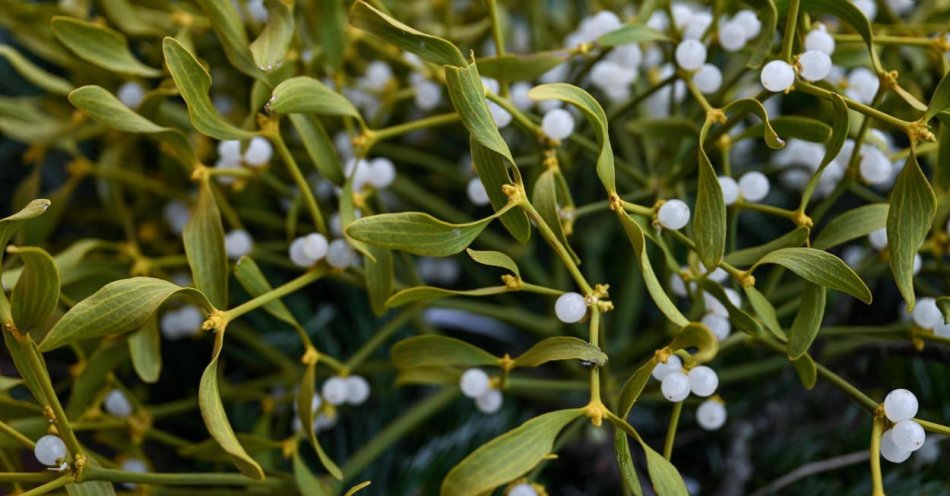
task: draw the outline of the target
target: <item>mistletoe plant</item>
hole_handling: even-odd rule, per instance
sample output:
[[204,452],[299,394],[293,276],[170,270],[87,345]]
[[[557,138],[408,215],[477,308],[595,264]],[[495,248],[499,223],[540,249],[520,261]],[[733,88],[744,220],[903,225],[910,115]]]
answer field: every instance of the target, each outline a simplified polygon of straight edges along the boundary
[[[689,475],[707,471],[702,449],[673,462],[678,432],[695,426],[710,432],[742,418],[765,392],[790,405],[800,400],[798,386],[741,388],[742,382],[793,370],[804,387],[848,414],[847,440],[860,437],[857,461],[870,465],[853,487],[884,495],[882,459],[899,464],[946,434],[947,356],[928,352],[950,346],[950,89],[946,1],[763,0],[598,2],[307,0],[80,0],[49,2],[9,0],[0,13],[8,95],[0,98],[0,128],[4,133],[3,202],[13,213],[0,221],[0,315],[5,352],[0,379],[0,484],[5,493],[94,495],[132,492],[229,494],[247,491],[314,495],[354,493],[530,496],[579,493],[684,495],[696,491]],[[881,342],[911,345],[896,357],[945,358],[919,384],[901,373],[853,383],[831,368]],[[606,479],[581,475],[580,465],[554,460],[580,443],[613,453]],[[432,470],[400,484],[396,461],[418,454]],[[493,440],[470,422],[506,409],[517,414],[497,417]],[[947,491],[947,483],[913,475],[919,464],[888,480],[898,488],[905,476]],[[455,430],[465,452],[426,438]],[[803,477],[794,473],[761,489],[771,494]],[[854,414],[844,397],[867,411]]]

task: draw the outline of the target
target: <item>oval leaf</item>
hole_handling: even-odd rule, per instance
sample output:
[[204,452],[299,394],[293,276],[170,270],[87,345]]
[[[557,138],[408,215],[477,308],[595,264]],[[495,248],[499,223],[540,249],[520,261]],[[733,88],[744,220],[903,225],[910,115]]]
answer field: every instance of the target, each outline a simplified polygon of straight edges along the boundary
[[797,360],[805,354],[816,337],[820,329],[825,309],[826,297],[826,290],[824,286],[808,282],[801,293],[801,301],[797,308],[797,313],[788,334],[788,355],[791,360]]
[[499,294],[510,291],[509,287],[503,286],[489,287],[470,290],[452,290],[428,286],[420,286],[400,290],[385,301],[385,306],[389,308],[397,307],[420,301],[430,301],[438,299],[456,296],[487,296]]
[[498,358],[479,348],[464,341],[444,336],[432,335],[407,338],[393,346],[391,353],[394,366],[401,369],[429,366],[443,366],[447,365],[465,367],[490,366],[499,364]]
[[205,295],[213,306],[220,308],[227,308],[228,284],[228,264],[224,241],[224,234],[220,214],[208,178],[200,181],[197,203],[182,233],[186,256],[191,270],[195,287]]
[[449,224],[424,213],[414,212],[380,214],[359,219],[347,226],[345,231],[347,235],[359,241],[391,249],[396,249],[423,256],[442,257],[458,253],[468,247],[498,213],[484,219],[464,224]]
[[160,70],[147,66],[135,58],[128,46],[125,36],[110,28],[71,17],[56,16],[51,19],[51,27],[54,34],[64,45],[81,59],[89,63],[114,72],[145,77],[157,77],[163,75]]
[[349,116],[362,121],[360,113],[348,100],[328,87],[320,81],[306,76],[301,76],[285,80],[275,87],[272,96],[267,105],[268,109],[279,114],[311,113],[315,114]]
[[10,299],[13,322],[20,331],[28,332],[43,325],[56,307],[60,294],[60,275],[51,256],[44,249],[33,247],[26,247],[20,248],[11,246],[6,251],[18,255],[24,264],[23,271],[12,291]]
[[161,347],[161,340],[157,316],[153,314],[140,329],[132,333],[128,341],[128,345],[132,364],[136,373],[142,381],[151,384],[157,382],[160,376],[162,366]]
[[580,339],[572,337],[552,337],[540,341],[515,359],[515,365],[519,367],[535,367],[551,361],[564,360],[580,360],[593,363],[602,367],[607,361],[607,355],[597,347]]
[[480,264],[507,269],[518,278],[520,278],[520,273],[517,264],[506,254],[496,251],[480,251],[467,248],[466,252],[474,261]]
[[864,237],[875,231],[886,227],[889,208],[889,204],[880,203],[861,206],[845,212],[828,223],[812,244],[815,249],[826,250],[857,238]]
[[918,165],[915,155],[912,153],[897,177],[891,195],[886,227],[891,270],[898,288],[906,303],[908,311],[912,311],[915,306],[915,296],[913,284],[915,255],[929,232],[936,213],[937,203],[935,193]]
[[753,270],[758,267],[765,264],[775,264],[785,267],[810,282],[849,294],[868,304],[873,300],[870,291],[858,275],[839,258],[829,253],[812,248],[784,248],[768,254],[761,259],[753,266]]

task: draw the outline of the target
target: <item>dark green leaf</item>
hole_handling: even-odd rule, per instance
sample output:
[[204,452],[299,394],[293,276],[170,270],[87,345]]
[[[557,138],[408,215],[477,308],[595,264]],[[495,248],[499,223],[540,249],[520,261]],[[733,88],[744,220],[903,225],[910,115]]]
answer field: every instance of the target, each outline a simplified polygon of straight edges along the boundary
[[[478,175],[485,188],[491,204],[495,211],[505,207],[509,200],[502,188],[513,183],[508,167],[509,163],[500,155],[481,145],[473,135],[470,142],[473,164]],[[518,242],[525,243],[530,239],[531,227],[525,212],[519,209],[514,209],[505,213],[501,218],[502,223],[511,234]],[[514,166],[512,166],[516,178],[520,179],[520,174]]]
[[696,251],[705,267],[718,267],[725,250],[726,232],[726,207],[721,188],[716,174],[705,152],[700,145],[699,149],[698,182],[692,226],[696,245]]
[[17,51],[11,46],[3,43],[0,47],[0,57],[4,57],[18,73],[31,83],[47,92],[60,95],[64,95],[68,93],[72,90],[72,86],[70,82],[50,73],[36,65]]
[[357,240],[378,246],[405,251],[418,255],[440,257],[456,254],[465,249],[482,232],[489,222],[505,209],[487,218],[464,224],[448,224],[424,213],[410,212],[375,215],[359,219],[346,227],[345,233]]
[[815,385],[817,381],[817,370],[815,362],[807,352],[800,357],[792,361],[794,367],[797,375],[805,388],[811,390]]

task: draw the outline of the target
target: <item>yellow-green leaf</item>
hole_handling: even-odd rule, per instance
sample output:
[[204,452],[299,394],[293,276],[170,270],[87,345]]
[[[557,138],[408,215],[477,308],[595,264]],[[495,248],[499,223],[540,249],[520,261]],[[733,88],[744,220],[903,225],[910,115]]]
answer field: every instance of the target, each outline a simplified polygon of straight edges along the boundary
[[64,95],[70,92],[73,88],[70,82],[50,73],[36,65],[17,51],[11,46],[3,43],[0,47],[0,56],[4,57],[17,72],[27,80],[38,87],[50,93]]
[[588,342],[574,337],[549,337],[537,343],[515,359],[515,365],[519,367],[536,367],[547,362],[561,360],[580,360],[602,366],[607,363],[607,355],[597,347],[592,345]]
[[[832,134],[832,127],[824,122],[816,119],[802,116],[789,115],[776,117],[771,120],[770,124],[777,135],[818,143],[825,143]],[[732,139],[733,143],[764,133],[764,126],[762,122],[756,122],[743,130]]]
[[757,100],[753,98],[747,98],[736,100],[728,104],[723,110],[728,116],[735,112],[750,113],[754,114],[759,117],[763,128],[763,138],[769,148],[776,149],[780,149],[784,147],[785,141],[779,137],[769,121],[767,112],[764,106]]
[[801,247],[808,238],[810,230],[806,227],[799,227],[794,230],[764,244],[735,251],[727,255],[724,260],[730,264],[737,266],[748,266],[752,265],[765,255],[778,249],[793,247]]
[[230,0],[196,0],[208,16],[211,26],[218,38],[228,60],[233,66],[242,72],[254,78],[260,78],[263,74],[256,63],[249,47],[249,43],[243,22],[236,8],[235,3]]
[[534,418],[481,446],[465,458],[448,473],[443,481],[440,492],[441,496],[474,496],[487,494],[497,487],[525,474],[551,453],[555,439],[564,427],[584,413],[581,409],[553,411]]
[[157,26],[151,23],[152,19],[149,19],[139,11],[139,7],[128,0],[98,0],[97,4],[102,10],[106,17],[111,21],[120,29],[126,33],[135,36],[160,36],[164,33],[160,26]]
[[316,361],[308,364],[304,372],[299,388],[296,401],[296,405],[297,413],[300,419],[302,429],[311,445],[317,454],[319,459],[328,472],[336,479],[342,480],[342,473],[340,469],[332,459],[326,453],[318,441],[314,427],[314,417],[315,413],[312,407],[315,390],[315,375]]
[[554,83],[536,86],[529,91],[528,96],[534,100],[556,99],[575,106],[584,114],[594,131],[600,149],[598,154],[596,170],[601,182],[609,195],[616,194],[614,159],[609,137],[607,117],[599,103],[587,92],[579,87],[564,83]]
[[474,261],[480,264],[507,269],[518,278],[520,278],[520,273],[517,264],[506,254],[496,251],[482,251],[474,250],[469,248],[465,251]]
[[157,382],[160,376],[162,366],[161,347],[161,342],[157,316],[153,314],[142,327],[132,333],[129,338],[128,345],[133,367],[139,378],[144,382],[151,384]]
[[811,390],[815,385],[817,381],[817,368],[815,362],[807,352],[798,358],[792,361],[794,368],[799,379],[802,384],[806,389]]
[[698,169],[698,181],[695,206],[692,225],[696,246],[696,251],[705,267],[718,267],[725,250],[726,234],[726,207],[721,188],[716,174],[701,144],[704,139],[700,138]]
[[389,301],[392,294],[394,277],[393,268],[393,256],[390,250],[375,246],[367,246],[373,258],[367,258],[364,262],[364,269],[366,288],[373,312],[378,316],[383,315],[389,306]]
[[630,492],[635,496],[642,496],[643,492],[630,451],[629,444],[626,433],[618,428],[614,434],[614,445],[619,469],[625,485]]
[[339,185],[343,183],[345,179],[335,148],[324,127],[315,116],[302,114],[290,114],[289,119],[302,143],[310,161],[321,175],[335,184]]
[[223,309],[227,307],[228,287],[228,264],[224,241],[224,233],[220,214],[209,181],[204,179],[200,181],[197,203],[182,233],[185,251],[195,287],[205,295],[214,307]]
[[25,267],[12,291],[10,299],[13,322],[21,332],[28,332],[45,324],[50,315],[56,307],[60,294],[60,276],[52,258],[45,250],[35,247],[17,247],[9,246],[7,252],[18,255]]
[[891,193],[886,228],[890,258],[890,266],[897,286],[906,303],[908,311],[912,311],[915,306],[915,295],[913,282],[914,272],[914,257],[930,230],[936,211],[937,202],[935,194],[918,164],[913,152],[898,175]]
[[659,362],[655,357],[651,357],[632,374],[625,383],[622,389],[618,405],[618,416],[623,419],[627,417],[636,401],[639,397],[648,381],[651,376],[653,370]]
[[483,146],[500,155],[512,165],[514,162],[507,144],[501,136],[488,108],[485,98],[485,89],[475,64],[464,67],[457,67],[449,66],[445,67],[446,75],[446,84],[450,98],[463,124],[469,131],[473,139]]
[[271,98],[267,105],[268,109],[279,114],[311,113],[315,114],[349,116],[362,121],[360,113],[346,98],[334,91],[317,79],[303,76],[286,79],[275,87]]
[[441,38],[424,33],[404,24],[380,11],[361,0],[357,0],[352,6],[349,13],[349,20],[352,25],[404,50],[413,53],[423,59],[437,65],[458,66],[465,66],[466,62],[460,51],[451,43]]
[[719,346],[719,342],[706,325],[698,322],[691,322],[685,326],[674,338],[668,347],[673,351],[684,350],[690,348],[696,348],[696,351],[692,353],[692,357],[699,363],[705,363],[712,360],[718,352]]
[[294,478],[298,489],[302,496],[332,496],[335,494],[330,486],[313,475],[302,459],[299,450],[293,455],[293,466]]
[[113,29],[76,18],[61,16],[54,16],[51,21],[51,27],[54,34],[65,46],[81,59],[89,63],[114,72],[145,77],[157,77],[162,75],[162,71],[145,65],[134,56],[129,48],[125,36]]
[[580,259],[573,250],[563,228],[559,206],[564,204],[558,200],[557,169],[549,168],[538,176],[532,192],[532,204],[545,222],[568,252],[575,264],[580,264]]
[[401,341],[392,347],[391,354],[394,366],[401,369],[430,366],[443,366],[447,365],[465,367],[490,366],[499,364],[498,358],[483,350],[462,340],[438,335],[428,335],[409,338]]
[[[272,290],[273,288],[264,275],[254,260],[244,255],[237,261],[234,267],[234,273],[235,277],[244,289],[248,292],[251,297],[257,297]],[[263,305],[262,308],[276,318],[292,326],[298,327],[300,325],[280,298],[276,298]]]
[[754,287],[746,287],[744,291],[751,307],[755,313],[772,335],[783,342],[787,342],[787,337],[778,320],[776,310],[770,301],[760,292]]
[[477,70],[482,76],[507,81],[533,81],[564,61],[564,55],[553,52],[539,52],[530,54],[516,54],[494,55],[476,59]]
[[425,213],[409,212],[375,215],[359,219],[347,226],[345,230],[346,234],[357,240],[385,248],[401,250],[423,256],[443,257],[461,252],[482,232],[489,222],[508,209],[503,209],[490,217],[464,224],[450,224],[439,220]]
[[[473,135],[470,141],[470,148],[474,167],[485,189],[492,207],[496,211],[505,207],[508,202],[508,198],[503,191],[503,186],[514,183],[508,168],[509,163],[502,156],[479,143]],[[519,209],[513,209],[501,216],[501,221],[508,231],[518,242],[525,243],[530,239],[531,229],[526,213]],[[511,166],[516,178],[520,182],[520,173],[515,166]]]
[[672,496],[688,496],[689,494],[682,478],[675,466],[660,454],[654,450],[645,442],[641,438],[637,437],[646,455],[647,466],[648,472],[653,488],[657,495]]
[[218,113],[211,100],[209,94],[212,82],[210,74],[182,44],[174,38],[166,37],[163,41],[163,51],[166,63],[177,88],[187,105],[190,121],[197,131],[220,140],[243,140],[253,137],[256,133],[236,127],[228,122]]
[[[48,199],[38,199],[30,202],[28,205],[18,212],[0,220],[0,268],[2,268],[3,256],[6,250],[6,245],[24,222],[39,216],[46,212],[51,203]],[[0,288],[0,321],[6,322],[12,319],[10,303],[8,300],[4,291]]]
[[655,41],[672,41],[667,35],[650,27],[640,24],[627,24],[599,37],[595,43],[602,47],[612,47],[637,43],[641,43]]
[[753,266],[751,270],[766,264],[774,264],[782,266],[790,270],[806,280],[815,284],[847,293],[868,304],[873,300],[870,291],[858,275],[839,258],[829,253],[812,248],[784,248],[772,252],[764,256]]
[[429,286],[418,286],[400,290],[394,294],[385,301],[386,308],[393,308],[421,301],[430,301],[438,299],[456,296],[489,296],[504,293],[511,290],[505,286],[498,286],[481,288],[470,290],[453,290]]
[[284,61],[294,33],[293,0],[267,0],[268,20],[258,36],[249,46],[252,55],[258,68],[268,72],[274,69]]
[[79,302],[56,323],[39,345],[39,349],[44,352],[49,351],[70,343],[102,336],[129,332],[142,326],[164,301],[176,294],[183,293],[192,296],[205,310],[210,310],[211,306],[201,292],[191,288],[184,288],[164,280],[146,277],[134,277],[113,282],[106,285],[91,296]]
[[788,355],[791,360],[797,360],[806,353],[819,332],[824,314],[826,299],[826,287],[806,281],[804,288],[801,292],[801,300],[797,308],[797,313],[788,334]]
[[822,250],[826,250],[852,240],[866,236],[875,231],[886,227],[889,209],[889,205],[885,203],[876,203],[862,206],[846,211],[828,223],[812,243],[812,247]]
[[941,310],[944,316],[945,323],[950,324],[950,296],[940,296],[936,301],[938,306]]

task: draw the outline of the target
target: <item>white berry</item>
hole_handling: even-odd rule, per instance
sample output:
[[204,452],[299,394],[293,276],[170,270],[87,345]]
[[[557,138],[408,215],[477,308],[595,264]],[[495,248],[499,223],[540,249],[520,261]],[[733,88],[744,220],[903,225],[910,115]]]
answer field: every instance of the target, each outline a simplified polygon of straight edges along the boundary
[[370,392],[370,386],[368,382],[364,377],[357,375],[351,375],[345,378],[345,382],[347,394],[346,401],[350,404],[355,405],[359,405],[363,403],[369,398]]
[[911,419],[917,414],[918,408],[918,401],[915,395],[910,391],[906,389],[897,389],[892,391],[885,397],[884,404],[884,411],[889,420],[895,423]]
[[133,109],[137,108],[144,98],[145,94],[145,90],[139,83],[133,82],[126,82],[120,86],[117,92],[117,96],[121,102],[128,107]]
[[60,460],[66,457],[67,451],[65,444],[60,438],[54,435],[45,435],[36,441],[34,449],[34,453],[38,461],[44,465],[49,466],[58,466]]
[[682,361],[677,355],[670,355],[667,359],[666,363],[658,363],[654,368],[652,372],[652,377],[660,382],[670,373],[674,371],[682,371]]
[[851,71],[848,76],[848,83],[846,93],[848,96],[864,104],[870,104],[878,90],[880,83],[879,78],[870,70],[862,66]]
[[232,161],[239,161],[241,158],[241,146],[240,141],[234,140],[220,141],[217,147],[218,157]]
[[328,247],[326,258],[328,264],[332,267],[340,269],[345,269],[354,263],[356,259],[356,253],[346,240],[342,239],[338,239],[331,242]]
[[725,423],[727,416],[725,405],[722,402],[715,399],[709,399],[700,404],[696,412],[696,418],[697,422],[701,428],[708,431],[712,431],[720,429]]
[[483,394],[475,398],[475,403],[478,410],[485,414],[491,414],[497,412],[503,404],[503,397],[501,391],[495,389],[491,389]]
[[859,170],[861,176],[868,184],[877,185],[888,183],[891,179],[893,174],[893,168],[889,159],[881,150],[874,146],[862,146],[862,150]]
[[368,164],[369,168],[368,181],[375,189],[382,189],[388,187],[395,180],[396,174],[395,166],[392,161],[387,158],[381,157],[371,160]]
[[488,375],[482,369],[474,368],[470,368],[461,375],[459,383],[463,395],[472,398],[476,398],[486,393],[490,388],[490,381]]
[[247,148],[244,153],[244,162],[253,167],[259,167],[268,163],[272,157],[273,151],[273,147],[267,139],[260,137],[255,137],[250,140]]
[[744,34],[747,39],[751,39],[757,37],[760,33],[762,24],[757,15],[754,11],[747,9],[743,9],[736,13],[731,22],[737,23],[743,30]]
[[504,128],[511,122],[513,118],[509,112],[494,102],[488,101],[488,106],[493,120],[498,128]]
[[913,420],[904,420],[895,424],[891,430],[892,434],[892,439],[895,445],[902,450],[915,451],[922,447],[925,441],[926,436],[924,431],[920,424]]
[[569,324],[579,322],[587,314],[587,304],[585,298],[578,293],[570,292],[562,295],[555,301],[555,312],[557,317],[561,322]]
[[327,254],[328,248],[328,242],[326,237],[320,233],[312,233],[302,238],[303,240],[302,251],[305,256],[315,261],[323,258]]
[[928,329],[932,329],[944,323],[942,311],[938,307],[934,298],[925,297],[918,300],[912,313],[914,322],[920,327]]
[[690,381],[687,375],[681,371],[671,371],[661,380],[661,392],[666,399],[672,402],[679,402],[685,400],[688,396],[690,392]]
[[799,70],[799,74],[804,80],[812,82],[821,80],[828,76],[832,67],[832,62],[830,57],[827,53],[817,50],[809,50],[799,55],[798,60]]
[[558,108],[549,111],[545,114],[542,120],[542,129],[547,136],[556,140],[566,140],[572,133],[575,126],[575,122],[573,117],[568,111]]
[[720,176],[718,179],[722,192],[724,203],[728,206],[732,205],[738,200],[739,192],[738,183],[733,178],[726,176]]
[[835,50],[835,42],[833,38],[826,30],[825,26],[820,23],[806,35],[804,43],[806,50],[817,50],[825,53],[829,55],[833,54]]
[[526,483],[519,483],[511,488],[508,492],[506,496],[538,496],[537,491],[530,484]]
[[686,226],[690,218],[690,210],[686,203],[678,199],[673,199],[665,201],[657,213],[657,218],[659,222],[664,228],[672,230],[679,230]]
[[705,315],[701,320],[702,323],[708,327],[713,334],[721,341],[727,338],[731,331],[731,324],[728,318],[711,312]]
[[768,195],[770,188],[770,184],[768,178],[760,172],[756,171],[751,171],[741,176],[738,182],[739,192],[745,200],[752,202],[758,202],[762,200]]
[[679,43],[675,51],[675,58],[678,65],[682,68],[688,71],[693,71],[698,69],[705,63],[707,55],[706,47],[699,41],[692,39],[686,39]]
[[871,232],[868,236],[869,242],[874,249],[881,251],[887,248],[888,242],[886,228],[882,228]]
[[712,94],[720,89],[722,82],[722,74],[717,66],[710,64],[703,64],[698,71],[693,74],[692,79],[693,83],[699,91],[705,94]]
[[880,442],[880,453],[883,458],[893,463],[901,463],[907,460],[912,453],[910,450],[905,450],[898,447],[893,440],[893,428],[883,433]]
[[761,84],[768,90],[774,92],[782,92],[788,89],[794,82],[795,76],[795,72],[791,65],[781,60],[774,60],[763,66],[760,76]]
[[348,390],[346,380],[341,377],[335,376],[326,380],[321,387],[321,393],[324,400],[333,405],[341,405],[346,402],[348,395]]
[[249,254],[253,248],[253,240],[251,236],[246,230],[241,229],[237,229],[227,233],[224,239],[226,252],[228,257],[235,260]]
[[718,31],[718,40],[723,49],[728,52],[735,52],[742,49],[746,45],[747,39],[744,31],[742,27],[739,23],[733,21],[731,22],[721,22]]
[[467,195],[471,202],[477,206],[485,206],[489,204],[490,200],[484,185],[478,177],[474,177],[467,183],[466,190]]
[[291,262],[295,265],[304,268],[309,267],[316,261],[305,254],[304,247],[306,240],[305,236],[295,239],[291,244],[288,252]]
[[109,414],[119,417],[126,417],[132,414],[133,407],[123,392],[117,389],[114,389],[105,396],[103,403],[106,410]]
[[719,381],[718,377],[715,371],[709,367],[705,366],[697,366],[690,370],[687,375],[688,377],[691,391],[696,395],[702,397],[707,397],[711,395],[716,391]]

